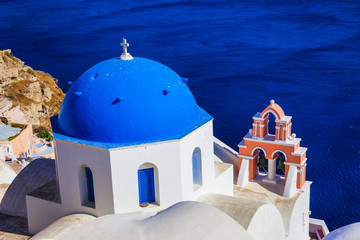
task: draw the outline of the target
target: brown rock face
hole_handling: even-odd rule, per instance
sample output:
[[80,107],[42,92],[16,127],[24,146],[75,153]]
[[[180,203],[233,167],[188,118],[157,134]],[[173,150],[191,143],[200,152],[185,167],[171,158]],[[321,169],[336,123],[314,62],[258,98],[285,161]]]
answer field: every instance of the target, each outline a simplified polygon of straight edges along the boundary
[[62,101],[65,95],[57,84],[57,80],[45,72],[34,70],[19,59],[15,57],[11,54],[11,50],[0,51],[0,100],[6,98],[12,102],[12,108],[7,111],[10,111],[18,106],[18,110],[25,114],[26,122],[35,125],[43,125],[51,130],[49,118],[57,114],[58,114]]

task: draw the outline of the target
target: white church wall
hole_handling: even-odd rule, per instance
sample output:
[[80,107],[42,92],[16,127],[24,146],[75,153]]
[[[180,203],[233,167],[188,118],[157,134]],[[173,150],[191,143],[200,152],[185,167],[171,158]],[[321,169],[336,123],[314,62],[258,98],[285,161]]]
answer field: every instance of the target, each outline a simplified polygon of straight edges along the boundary
[[234,166],[233,171],[234,181],[235,185],[238,181],[239,169],[239,163],[238,152],[236,151],[214,136],[213,138],[214,144],[214,154],[223,161],[223,162],[232,164]]
[[225,171],[220,174],[222,175],[217,176],[214,181],[208,188],[200,189],[199,190],[195,192],[195,198],[199,197],[202,194],[208,192],[216,193],[224,195],[232,196],[234,195],[233,180],[233,166],[229,166]]
[[64,212],[63,207],[61,204],[37,198],[32,196],[26,195],[27,216],[28,222],[28,227],[29,233],[33,234],[37,233],[61,217],[64,216]]
[[[58,180],[62,203],[58,206],[53,207],[54,203],[30,197],[28,203],[31,209],[32,232],[40,230],[56,219],[72,213],[86,213],[96,216],[102,216],[106,214],[156,210],[156,208],[164,209],[179,201],[196,199],[199,195],[208,192],[214,192],[229,195],[233,195],[233,171],[231,167],[226,168],[215,180],[213,141],[212,120],[181,139],[112,149],[108,150],[55,139],[56,153],[57,179]],[[138,169],[154,168],[155,192],[155,202],[146,207],[139,207],[139,194]],[[194,189],[192,169],[194,149],[200,149],[202,185]],[[83,201],[87,198],[87,187],[84,173],[84,167],[90,168],[93,176],[95,203],[92,207],[90,202]],[[49,213],[33,215],[42,209],[42,211],[48,209]],[[52,208],[57,209],[52,212]]]
[[147,210],[139,206],[138,170],[142,168],[152,167],[152,165],[157,166],[154,173],[155,183],[155,195],[156,203],[146,208],[150,209],[157,205],[161,208],[165,208],[177,202],[182,200],[181,189],[180,162],[180,157],[179,140],[167,141],[149,144],[140,145],[114,149],[110,151],[114,199],[115,213],[130,212],[132,211]]
[[[194,192],[200,191],[209,186],[213,182],[214,178],[214,169],[213,142],[212,138],[213,134],[212,125],[212,120],[211,120],[181,139],[180,141],[181,155],[181,173],[183,200],[191,200],[195,199],[196,194]],[[202,184],[194,186],[193,177],[193,162],[192,160],[194,151],[196,148],[200,148],[201,156]]]
[[306,182],[300,191],[301,191],[301,195],[297,199],[292,211],[289,224],[289,231],[288,235],[287,240],[298,240],[309,239],[309,212],[310,192],[310,188],[311,182],[307,181]]
[[[79,212],[88,213],[97,216],[101,216],[107,214],[114,213],[111,175],[110,166],[110,157],[109,150],[58,140],[55,140],[56,148],[56,159],[57,175],[63,208],[67,210],[64,214],[76,213]],[[83,201],[87,192],[84,188],[88,187],[84,184],[85,176],[81,174],[84,165],[91,169],[93,176],[93,183],[95,203],[91,208],[90,204]]]
[[[232,195],[233,175],[230,173],[224,175],[223,179],[219,179],[219,181],[223,181],[223,184],[228,187],[221,186],[216,183],[215,177],[214,160],[213,126],[213,122],[212,120],[197,129],[180,140],[181,156],[181,167],[183,200],[194,200],[200,195],[207,192],[213,192]],[[193,180],[193,166],[192,159],[195,148],[200,148],[201,152],[202,180],[202,185],[194,185]],[[224,176],[228,175],[232,178],[226,177]]]

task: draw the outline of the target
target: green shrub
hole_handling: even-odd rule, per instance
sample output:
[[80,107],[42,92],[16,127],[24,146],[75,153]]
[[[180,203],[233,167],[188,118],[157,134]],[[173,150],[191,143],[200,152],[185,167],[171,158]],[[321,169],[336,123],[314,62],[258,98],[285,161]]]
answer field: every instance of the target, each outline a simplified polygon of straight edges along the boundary
[[17,97],[23,98],[27,98],[26,97],[23,93],[19,93]]
[[37,126],[33,128],[33,131],[38,134],[41,134],[43,132],[49,132],[49,130],[44,126]]
[[28,68],[26,72],[33,75],[35,74],[33,70],[30,68]]
[[8,98],[14,101],[18,100],[17,99],[14,95],[10,95],[9,97],[8,95]]
[[26,128],[26,125],[18,124],[11,124],[11,126],[15,128],[19,128],[23,130]]
[[8,57],[17,62],[19,60],[16,58],[10,53],[6,51],[5,52],[4,54]]
[[39,134],[39,137],[47,140],[48,141],[54,140],[53,139],[53,137],[50,132],[46,131],[47,132],[43,132]]
[[10,141],[17,137],[19,134],[17,134],[8,138],[8,141]]
[[4,123],[6,126],[8,124],[8,120],[7,119],[3,119],[2,121],[1,119],[2,123]]
[[53,139],[53,137],[50,131],[44,126],[36,126],[38,127],[34,127],[34,132],[37,133],[38,137],[45,139],[48,141],[52,141]]
[[41,138],[45,138],[49,137],[50,133],[48,132],[43,132],[39,134],[40,139]]

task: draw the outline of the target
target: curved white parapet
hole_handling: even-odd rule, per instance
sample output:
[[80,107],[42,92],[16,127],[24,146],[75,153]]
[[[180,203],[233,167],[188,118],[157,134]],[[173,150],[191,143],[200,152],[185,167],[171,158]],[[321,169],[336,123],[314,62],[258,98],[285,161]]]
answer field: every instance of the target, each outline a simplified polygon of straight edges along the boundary
[[270,204],[265,204],[258,208],[256,212],[252,218],[250,223],[246,231],[251,234],[255,239],[268,239],[285,240],[285,232],[284,225],[282,217],[280,213],[276,208],[276,207]]
[[255,240],[246,230],[230,217],[216,208],[197,202],[188,201],[178,203],[159,213],[153,216],[143,212],[138,212],[103,216],[93,220],[74,230],[69,232],[65,237],[60,239],[66,240],[79,239],[127,239],[140,240],[145,239],[149,240],[166,239],[199,239],[216,240],[220,239],[235,240]]
[[246,185],[249,181],[249,159],[245,158],[242,159],[242,160],[240,169],[237,182],[237,185],[242,187]]
[[71,231],[92,220],[96,218],[95,217],[87,214],[72,214],[61,218],[57,220],[37,234],[30,239],[34,240],[55,239],[60,239],[65,236],[65,235]]
[[241,198],[222,195],[218,194],[209,193],[203,195],[197,200],[217,208],[231,217],[239,224],[255,239],[268,239],[285,240],[285,229],[282,217],[278,209],[274,205],[262,202]]
[[289,167],[289,171],[287,177],[287,178],[283,195],[284,197],[289,198],[294,194],[296,190],[297,174],[297,167],[295,166],[291,166]]

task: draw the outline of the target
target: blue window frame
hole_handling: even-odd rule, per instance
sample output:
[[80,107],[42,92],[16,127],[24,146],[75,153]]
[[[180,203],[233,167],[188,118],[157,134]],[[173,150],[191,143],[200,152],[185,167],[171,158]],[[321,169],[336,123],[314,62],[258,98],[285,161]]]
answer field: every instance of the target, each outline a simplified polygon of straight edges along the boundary
[[94,192],[93,177],[92,171],[87,167],[85,167],[86,182],[87,184],[88,200],[90,202],[95,202]]
[[145,169],[139,169],[138,171],[138,175],[139,195],[139,202],[140,204],[145,203],[150,203],[155,202],[155,197],[154,178],[154,169],[152,168],[149,168]]

